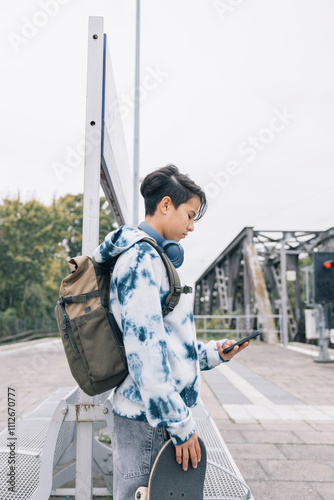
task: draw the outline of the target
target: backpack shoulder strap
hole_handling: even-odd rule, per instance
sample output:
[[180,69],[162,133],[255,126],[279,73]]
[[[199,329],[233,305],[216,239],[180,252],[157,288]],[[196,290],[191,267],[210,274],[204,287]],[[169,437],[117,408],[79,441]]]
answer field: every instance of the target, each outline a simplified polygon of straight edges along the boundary
[[159,254],[164,264],[166,269],[169,282],[170,290],[165,300],[165,305],[162,311],[164,317],[170,312],[174,310],[180,299],[181,293],[192,293],[192,287],[185,285],[186,286],[181,286],[180,278],[174,266],[162,248],[155,240],[146,237],[136,243],[144,241],[152,245]]

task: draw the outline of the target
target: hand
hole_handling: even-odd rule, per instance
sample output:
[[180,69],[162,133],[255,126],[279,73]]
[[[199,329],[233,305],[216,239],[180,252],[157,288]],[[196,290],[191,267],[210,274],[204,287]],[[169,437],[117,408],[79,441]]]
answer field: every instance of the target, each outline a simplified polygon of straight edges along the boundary
[[184,471],[188,470],[189,455],[191,460],[192,466],[193,468],[197,468],[197,465],[201,458],[201,451],[197,436],[195,432],[188,441],[187,440],[184,444],[175,446],[176,452],[176,461],[181,464]]
[[244,342],[241,346],[235,346],[232,351],[226,354],[223,353],[223,349],[236,343],[236,341],[234,340],[227,340],[222,347],[220,342],[217,342],[217,346],[220,356],[225,360],[223,361],[227,361],[233,358],[236,354],[244,349],[249,345],[250,341],[248,341]]

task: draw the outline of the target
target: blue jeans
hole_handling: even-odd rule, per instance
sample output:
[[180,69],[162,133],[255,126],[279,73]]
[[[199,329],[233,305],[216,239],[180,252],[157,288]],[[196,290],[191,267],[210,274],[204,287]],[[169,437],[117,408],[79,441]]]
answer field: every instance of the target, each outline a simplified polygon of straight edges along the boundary
[[146,422],[129,419],[125,417],[121,417],[113,413],[113,422],[111,432],[111,437],[113,456],[113,500],[135,500],[135,493],[138,487],[143,486],[148,486],[149,479],[149,475],[155,460],[162,446],[169,438],[169,436],[165,428],[153,428]]

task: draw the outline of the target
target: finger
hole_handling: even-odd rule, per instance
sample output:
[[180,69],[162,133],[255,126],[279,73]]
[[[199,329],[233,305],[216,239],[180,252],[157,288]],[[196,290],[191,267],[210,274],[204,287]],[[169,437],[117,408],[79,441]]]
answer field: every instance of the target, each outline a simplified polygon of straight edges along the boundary
[[200,445],[197,439],[197,444],[196,442],[195,446],[197,457],[197,461],[200,462],[201,458],[201,450]]
[[222,359],[226,361],[227,359],[228,361],[228,355],[230,354],[226,354],[222,351],[224,350],[223,349],[219,350],[219,354]]
[[228,360],[231,360],[237,353],[239,350],[239,346],[235,346],[226,356],[225,354],[226,358],[224,359]]
[[236,341],[231,339],[228,339],[224,344],[224,348],[232,345],[236,343]]
[[217,342],[217,348],[220,355],[221,357],[223,353],[223,348],[220,343],[221,342]]
[[188,467],[189,459],[189,453],[188,449],[184,449],[183,451],[182,462],[182,467],[184,471],[187,471]]
[[182,450],[181,446],[175,446],[176,452],[176,460],[178,464],[181,464],[182,462]]
[[216,344],[216,345],[220,354],[222,353],[224,349],[234,344],[235,342],[235,340],[226,340],[223,345],[223,347],[219,341]]
[[217,342],[217,346],[219,354],[223,360],[227,361],[231,359],[232,356],[231,355],[233,351],[231,351],[228,353],[224,353],[224,349],[234,344],[236,342],[233,340],[226,340],[222,347],[220,343],[221,342]]
[[239,350],[240,348],[237,344],[233,349],[230,354],[231,354],[231,359]]
[[189,450],[191,462],[193,468],[197,468],[198,460],[197,454],[197,450],[196,450],[195,446],[194,446],[189,449]]
[[245,348],[249,345],[250,341],[248,341],[244,342],[240,347],[240,351],[241,350]]

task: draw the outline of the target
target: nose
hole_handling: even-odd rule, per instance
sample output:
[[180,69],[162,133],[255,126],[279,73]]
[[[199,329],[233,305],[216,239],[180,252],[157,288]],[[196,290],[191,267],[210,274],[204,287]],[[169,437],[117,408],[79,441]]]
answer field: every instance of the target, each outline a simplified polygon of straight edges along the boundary
[[191,231],[191,233],[194,229],[194,221],[191,219],[189,222],[188,227],[188,231]]

